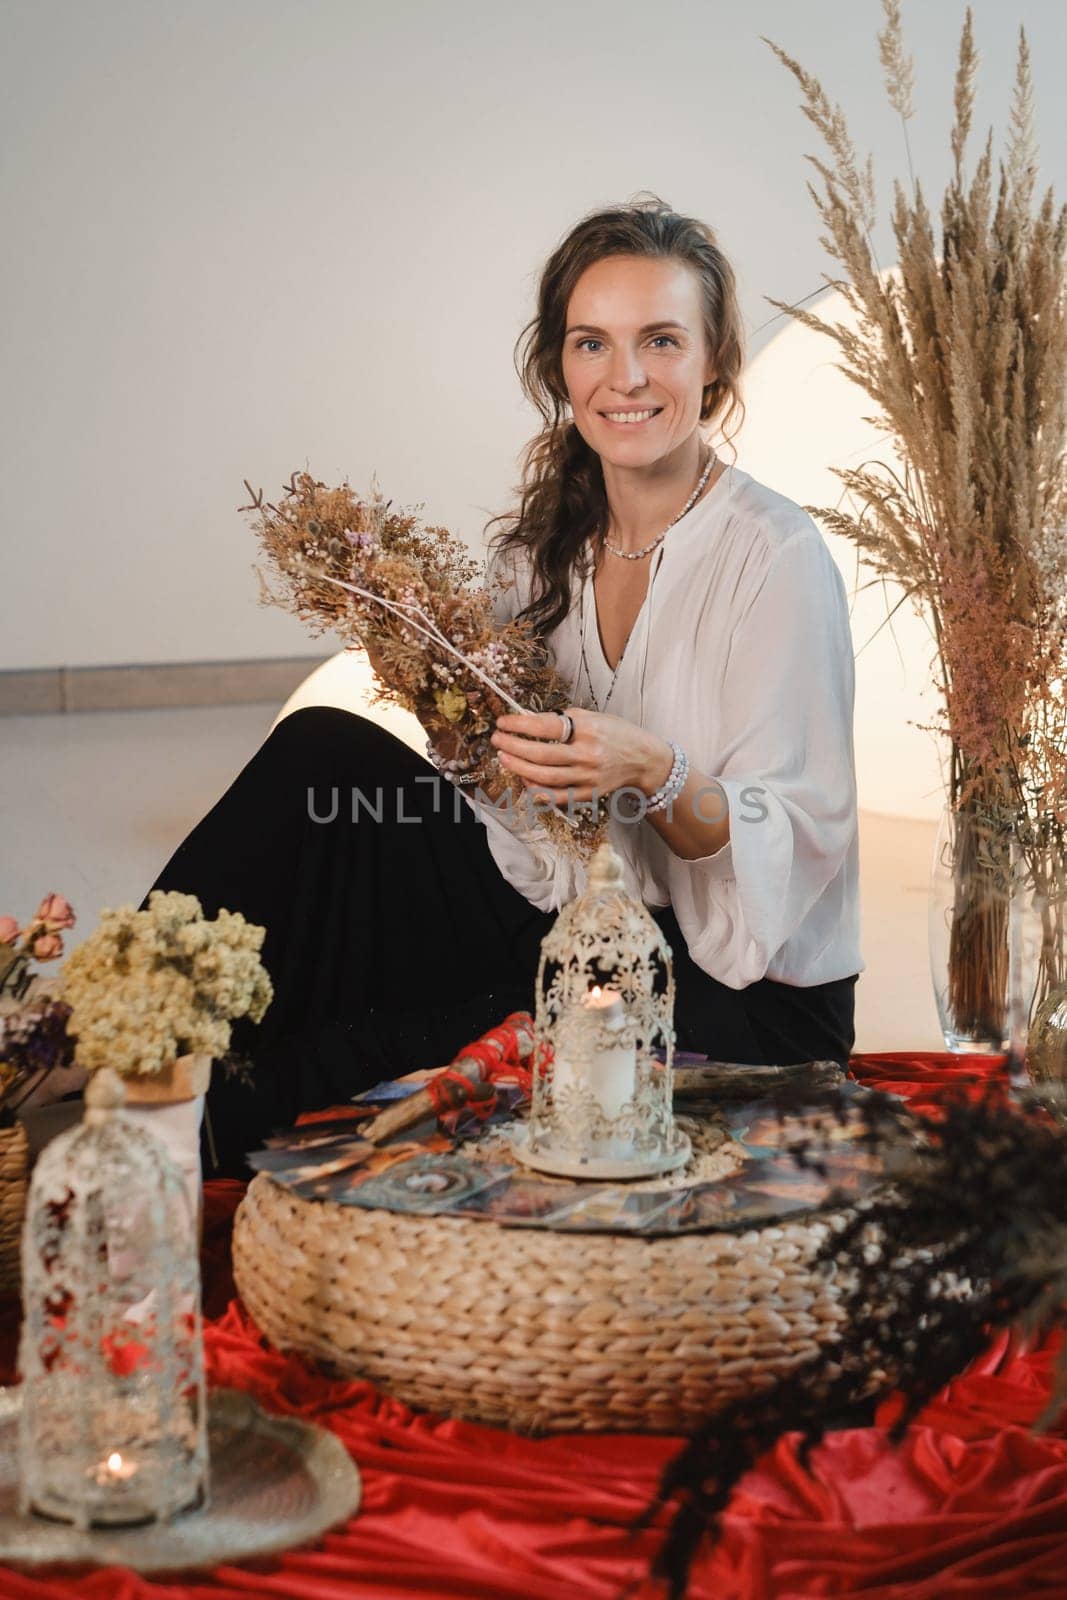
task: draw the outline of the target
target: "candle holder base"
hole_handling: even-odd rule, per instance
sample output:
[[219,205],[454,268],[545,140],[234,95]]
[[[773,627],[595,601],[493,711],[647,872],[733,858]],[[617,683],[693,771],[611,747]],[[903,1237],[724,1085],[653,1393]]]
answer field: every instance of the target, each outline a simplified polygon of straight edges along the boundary
[[616,1150],[590,1154],[584,1157],[542,1141],[538,1149],[530,1149],[529,1128],[521,1126],[512,1134],[511,1149],[517,1161],[536,1170],[563,1177],[594,1180],[637,1180],[656,1176],[679,1169],[689,1161],[693,1150],[688,1135],[676,1129],[671,1146],[650,1150]]
[[[356,1513],[362,1496],[359,1471],[338,1436],[295,1417],[266,1414],[246,1393],[218,1389],[208,1395],[211,1498],[165,1522],[89,1527],[86,1531],[38,1513],[20,1514],[16,1434],[22,1399],[19,1387],[0,1388],[0,1561],[6,1566],[119,1566],[143,1573],[172,1573],[261,1558],[313,1540]],[[124,1592],[148,1593],[147,1586],[130,1583]]]

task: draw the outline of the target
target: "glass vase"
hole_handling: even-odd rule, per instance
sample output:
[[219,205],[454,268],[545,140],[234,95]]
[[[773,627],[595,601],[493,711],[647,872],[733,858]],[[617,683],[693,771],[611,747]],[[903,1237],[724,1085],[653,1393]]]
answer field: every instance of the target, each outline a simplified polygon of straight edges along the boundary
[[933,987],[942,1032],[948,1051],[970,1054],[1008,1054],[1010,1077],[1021,1081],[1030,1019],[1040,994],[1048,923],[1045,884],[1035,872],[1022,832],[1011,822],[998,821],[976,809],[954,810],[946,804],[941,817],[934,851],[929,904],[929,947]]
[[1051,990],[1038,1008],[1031,1027],[1027,1044],[1026,1063],[1035,1098],[1049,1111],[1062,1126],[1067,1127],[1067,981]]

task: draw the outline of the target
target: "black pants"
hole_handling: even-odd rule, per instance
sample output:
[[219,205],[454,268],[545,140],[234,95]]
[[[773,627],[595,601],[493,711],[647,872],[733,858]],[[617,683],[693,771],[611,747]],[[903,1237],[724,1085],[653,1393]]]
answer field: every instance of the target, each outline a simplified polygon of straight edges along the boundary
[[[237,1174],[264,1134],[309,1110],[345,1100],[376,1081],[448,1062],[460,1047],[517,1009],[532,1010],[540,943],[557,914],[540,912],[504,879],[490,853],[484,825],[427,760],[371,720],[334,708],[306,708],[281,721],[220,800],[180,845],[152,887],[196,894],[209,918],[225,907],[267,928],[262,957],[274,983],[275,997],[261,1024],[234,1023],[232,1049],[253,1063],[246,1081],[216,1069],[207,1103],[218,1164],[209,1156],[206,1170]],[[670,908],[653,908],[674,956],[677,1045],[730,1061],[783,1063],[818,1058],[846,1061],[853,1043],[854,977],[804,990],[765,979],[740,992],[728,989],[694,965]]]

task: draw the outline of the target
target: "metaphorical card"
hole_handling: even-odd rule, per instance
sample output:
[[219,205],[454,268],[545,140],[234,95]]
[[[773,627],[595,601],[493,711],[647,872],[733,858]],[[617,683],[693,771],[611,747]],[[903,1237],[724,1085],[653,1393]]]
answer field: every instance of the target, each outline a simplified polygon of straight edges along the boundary
[[672,1203],[674,1190],[635,1191],[610,1186],[581,1196],[569,1207],[564,1209],[550,1226],[561,1231],[613,1231],[642,1232],[654,1226],[656,1220]]
[[359,1107],[346,1105],[334,1105],[319,1111],[301,1113],[291,1128],[274,1129],[275,1135],[283,1135],[288,1133],[313,1135],[318,1131],[352,1128],[357,1123],[371,1119],[376,1113],[372,1106]]
[[332,1146],[358,1141],[361,1137],[358,1121],[353,1120],[324,1133],[311,1129],[305,1130],[298,1127],[271,1135],[264,1139],[262,1148],[266,1151],[279,1151],[306,1152],[327,1150]]
[[383,1081],[364,1091],[351,1097],[353,1104],[361,1105],[365,1104],[382,1105],[402,1100],[425,1088],[427,1081],[424,1077],[421,1081],[395,1080]]
[[787,1159],[780,1161],[753,1162],[751,1171],[745,1173],[743,1185],[739,1185],[744,1195],[750,1197],[753,1206],[761,1208],[767,1200],[773,1201],[776,1215],[811,1209],[825,1204],[829,1197],[830,1187],[826,1180],[813,1170],[803,1168]]
[[[816,1106],[789,1110],[780,1116],[776,1110],[758,1101],[723,1107],[724,1124],[733,1138],[756,1154],[780,1151],[799,1141],[811,1147],[828,1147],[855,1143],[866,1129],[860,1105],[848,1103],[840,1120],[830,1108]],[[847,1102],[853,1098],[845,1091],[844,1097]]]
[[849,1202],[867,1194],[886,1181],[887,1173],[882,1155],[876,1151],[854,1146],[819,1153],[818,1159],[823,1177],[828,1186],[831,1200]]
[[392,1166],[424,1153],[423,1147],[408,1142],[383,1147],[361,1146],[364,1154],[338,1158],[318,1167],[309,1164],[302,1169],[292,1168],[272,1171],[269,1176],[302,1199],[346,1203],[355,1189]]
[[266,1149],[250,1152],[246,1158],[253,1170],[266,1173],[289,1186],[313,1177],[325,1178],[352,1165],[362,1164],[376,1148],[364,1141],[349,1138],[321,1149],[300,1147],[285,1149]]
[[457,1215],[477,1216],[507,1226],[552,1226],[556,1218],[566,1213],[575,1202],[574,1185],[556,1184],[515,1175],[514,1169],[506,1169],[509,1173],[509,1180],[458,1204],[455,1209]]
[[471,1162],[459,1156],[441,1155],[417,1155],[382,1172],[353,1188],[345,1202],[369,1208],[385,1209],[394,1211],[431,1214],[455,1211],[459,1205],[491,1187],[506,1182],[510,1175],[511,1168]]
[[648,1232],[661,1233],[719,1230],[736,1226],[741,1219],[739,1215],[740,1194],[723,1181],[719,1181],[675,1190],[668,1205],[656,1214],[649,1226]]

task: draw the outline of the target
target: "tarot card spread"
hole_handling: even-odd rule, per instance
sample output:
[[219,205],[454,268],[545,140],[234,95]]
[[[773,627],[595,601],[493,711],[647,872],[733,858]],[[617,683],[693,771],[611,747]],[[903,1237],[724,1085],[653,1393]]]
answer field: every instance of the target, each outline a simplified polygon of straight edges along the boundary
[[[385,1084],[358,1097],[359,1105],[320,1114],[275,1135],[249,1157],[250,1164],[303,1199],[411,1214],[468,1217],[515,1227],[539,1227],[557,1231],[661,1235],[749,1228],[858,1199],[883,1180],[879,1155],[863,1144],[862,1091],[844,1087],[845,1110],[838,1118],[823,1108],[794,1107],[782,1117],[759,1100],[722,1106],[716,1117],[750,1157],[738,1172],[725,1179],[676,1187],[539,1180],[520,1167],[465,1155],[484,1128],[514,1116],[511,1095],[487,1124],[457,1118],[450,1133],[422,1123],[394,1141],[375,1146],[359,1136],[360,1122],[396,1096],[389,1092],[418,1085]],[[790,1153],[795,1144],[806,1150],[803,1166]]]

